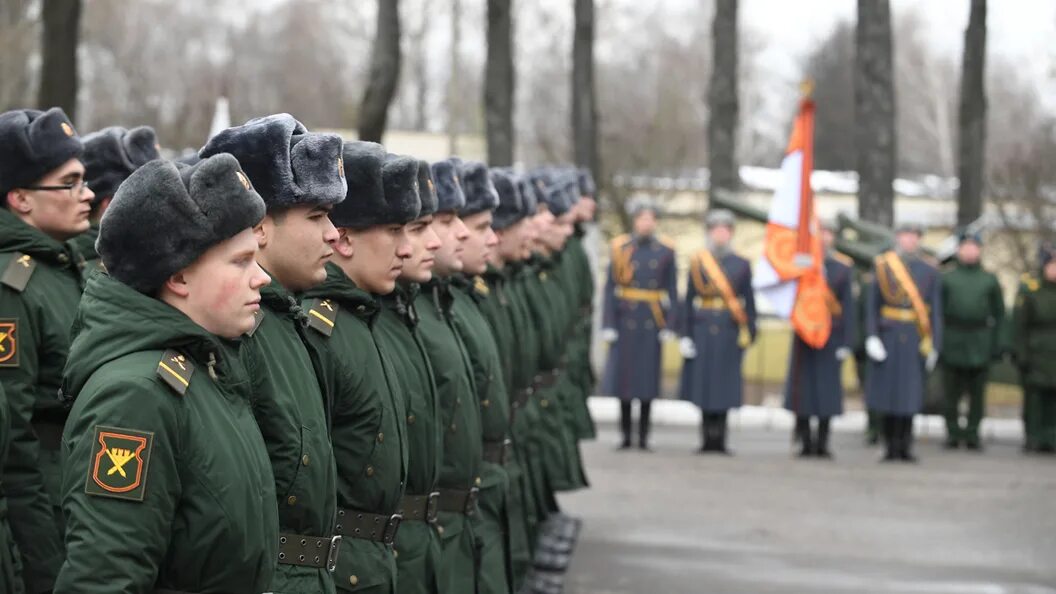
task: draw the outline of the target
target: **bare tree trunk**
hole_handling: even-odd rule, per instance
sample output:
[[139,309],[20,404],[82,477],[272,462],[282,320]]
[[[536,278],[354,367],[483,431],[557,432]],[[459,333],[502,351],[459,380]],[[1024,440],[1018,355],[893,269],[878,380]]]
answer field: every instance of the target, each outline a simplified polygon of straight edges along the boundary
[[515,76],[513,58],[512,19],[512,0],[488,0],[487,9],[487,52],[484,91],[485,119],[488,163],[493,166],[507,166],[513,164],[514,131],[513,118]]
[[736,130],[738,122],[738,94],[737,83],[738,67],[737,0],[717,0],[712,25],[713,55],[713,66],[708,93],[709,112],[708,135],[708,151],[710,175],[710,187],[712,191],[735,192],[741,188],[736,156]]
[[594,73],[594,0],[575,0],[575,23],[573,45],[572,100],[572,126],[575,162],[580,166],[590,169],[595,179],[602,179],[601,175],[597,142],[598,136],[597,124],[598,120]]
[[982,213],[982,197],[985,154],[987,101],[984,88],[986,37],[986,0],[972,0],[969,23],[965,32],[959,118],[959,148],[958,171],[959,181],[957,223],[963,226],[975,221]]
[[42,58],[41,77],[38,104],[42,109],[57,106],[62,108],[71,120],[76,121],[76,111],[78,82],[77,53],[81,7],[81,0],[49,0],[42,3]]
[[858,0],[855,67],[855,106],[856,110],[855,141],[858,153],[859,199],[858,211],[860,219],[889,226],[894,224],[894,198],[892,185],[895,173],[896,155],[895,98],[892,62],[891,12],[888,0]]
[[462,13],[461,0],[451,0],[451,33],[450,76],[447,94],[447,113],[448,155],[458,155],[458,137],[461,120],[461,113],[459,97],[460,85],[461,54],[460,50],[462,34],[461,29],[461,23]]
[[398,5],[398,0],[378,0],[377,29],[372,52],[369,80],[361,106],[359,120],[359,135],[362,140],[380,142],[385,131],[389,107],[395,95],[400,71],[400,27]]

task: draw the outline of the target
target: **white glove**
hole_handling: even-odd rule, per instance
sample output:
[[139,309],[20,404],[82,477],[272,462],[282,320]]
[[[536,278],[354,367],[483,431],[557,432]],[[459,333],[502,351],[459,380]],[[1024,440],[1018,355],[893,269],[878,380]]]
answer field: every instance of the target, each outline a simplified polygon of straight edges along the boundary
[[679,342],[680,353],[684,359],[694,359],[697,355],[697,353],[693,339],[689,337],[683,337]]
[[616,329],[610,328],[603,328],[600,333],[600,336],[603,341],[609,343],[615,342],[618,338],[618,333]]
[[667,342],[675,340],[677,336],[674,332],[669,329],[660,329],[658,336],[659,340],[663,342]]
[[835,356],[838,361],[844,361],[851,357],[853,353],[851,349],[847,347],[838,347],[835,353]]
[[869,336],[866,340],[865,345],[867,356],[876,362],[883,362],[887,357],[887,352],[880,338],[876,336]]
[[939,352],[933,349],[928,355],[925,362],[926,371],[930,373],[936,368],[939,358]]

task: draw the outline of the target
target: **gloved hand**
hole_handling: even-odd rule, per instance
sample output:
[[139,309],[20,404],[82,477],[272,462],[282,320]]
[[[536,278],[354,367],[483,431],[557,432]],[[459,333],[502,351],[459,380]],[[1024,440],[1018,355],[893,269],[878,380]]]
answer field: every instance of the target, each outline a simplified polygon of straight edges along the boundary
[[659,340],[663,342],[667,342],[675,340],[677,336],[674,332],[669,329],[660,329],[658,336]]
[[936,367],[939,360],[939,352],[933,349],[928,355],[925,362],[925,366],[928,373],[932,372]]
[[600,333],[600,336],[603,341],[609,343],[615,342],[618,338],[618,333],[616,329],[610,328],[603,328]]
[[693,339],[689,337],[682,337],[679,342],[679,347],[682,357],[686,359],[694,359],[697,355],[697,353]]
[[876,362],[883,362],[887,357],[887,352],[880,338],[876,336],[869,336],[866,340],[865,344],[866,352],[870,359]]
[[851,349],[847,347],[840,347],[836,349],[835,355],[837,360],[842,362],[851,357],[853,353]]

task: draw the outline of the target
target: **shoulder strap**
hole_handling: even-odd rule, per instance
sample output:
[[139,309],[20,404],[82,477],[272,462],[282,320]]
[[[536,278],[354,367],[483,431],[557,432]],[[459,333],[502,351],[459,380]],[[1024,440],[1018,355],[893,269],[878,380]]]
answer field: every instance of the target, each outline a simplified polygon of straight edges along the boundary
[[932,329],[928,310],[917,286],[901,258],[893,251],[889,251],[882,256],[888,267],[907,295],[917,318],[917,323],[923,344],[928,344],[931,338]]
[[29,255],[19,252],[15,252],[3,273],[0,277],[0,282],[20,293],[24,291],[38,264]]
[[325,336],[329,337],[332,333],[337,320],[337,313],[340,307],[337,303],[327,299],[313,299],[306,304],[307,316],[307,325]]
[[705,249],[698,252],[698,259],[712,284],[717,288],[735,320],[739,324],[746,324],[748,320],[747,314],[733,289],[725,272],[709,250]]
[[169,349],[163,355],[158,364],[157,371],[158,377],[175,391],[179,395],[184,395],[189,387],[189,383],[194,372],[195,368],[194,364],[182,354],[175,350]]

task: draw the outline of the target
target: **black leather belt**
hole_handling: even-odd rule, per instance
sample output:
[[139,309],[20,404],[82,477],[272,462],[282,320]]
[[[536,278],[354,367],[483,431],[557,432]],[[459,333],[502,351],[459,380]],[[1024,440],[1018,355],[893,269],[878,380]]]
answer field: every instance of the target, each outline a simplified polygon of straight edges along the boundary
[[400,501],[398,513],[402,516],[403,521],[424,521],[428,523],[435,523],[437,518],[438,504],[440,492],[433,492],[428,495],[404,495]]
[[36,421],[32,425],[33,429],[36,435],[41,448],[47,450],[61,450],[61,441],[64,428],[63,424]]
[[439,495],[439,511],[454,513],[458,513],[469,516],[475,513],[477,498],[479,490],[475,487],[469,490],[445,489],[441,489]]
[[560,373],[560,368],[554,368],[552,370],[538,374],[534,378],[533,386],[536,391],[549,388],[556,384]]
[[336,531],[340,536],[362,539],[389,545],[394,543],[401,522],[403,518],[399,513],[390,515],[376,514],[352,510],[338,509]]
[[294,534],[280,533],[279,538],[279,545],[278,562],[281,564],[303,566],[318,568],[325,568],[332,573],[336,567],[338,552],[342,538],[339,534],[332,537],[318,537]]
[[495,464],[504,465],[511,459],[512,449],[512,441],[509,439],[498,441],[483,441],[483,460]]

